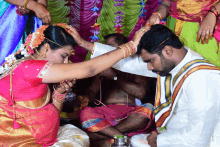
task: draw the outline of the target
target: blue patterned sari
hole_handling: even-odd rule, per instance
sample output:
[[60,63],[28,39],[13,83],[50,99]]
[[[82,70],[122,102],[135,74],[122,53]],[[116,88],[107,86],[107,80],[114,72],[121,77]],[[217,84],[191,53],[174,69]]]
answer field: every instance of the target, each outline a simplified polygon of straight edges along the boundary
[[42,25],[42,21],[35,16],[31,15],[24,15],[20,16],[16,13],[17,7],[14,5],[8,3],[3,0],[0,0],[0,48],[0,65],[2,65],[5,61],[5,57],[6,57],[14,52],[18,50],[20,44],[24,43],[24,41],[27,35],[25,35],[31,33],[29,32],[34,32],[36,29]]

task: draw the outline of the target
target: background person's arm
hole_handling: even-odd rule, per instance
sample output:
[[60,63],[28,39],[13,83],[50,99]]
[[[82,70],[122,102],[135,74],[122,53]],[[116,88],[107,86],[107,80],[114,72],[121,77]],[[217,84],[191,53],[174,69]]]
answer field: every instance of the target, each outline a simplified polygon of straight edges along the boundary
[[[44,24],[50,24],[51,20],[51,17],[49,12],[44,5],[41,4],[35,1],[31,0],[26,4],[28,5],[26,5],[28,10],[30,10],[34,11],[36,16],[40,19],[41,19]],[[24,0],[4,0],[7,2],[17,6],[22,6],[23,8],[24,4]]]
[[159,24],[160,22],[160,20],[162,20],[168,17],[169,15],[169,8],[172,2],[172,0],[164,1],[162,0],[161,4],[159,6],[155,12],[156,13],[153,13],[147,22],[152,25],[155,24]]
[[204,43],[208,43],[208,40],[211,39],[214,33],[214,32],[218,18],[218,17],[220,13],[220,2],[217,2],[212,8],[211,6],[211,10],[210,10],[202,21],[199,29],[197,33],[197,42],[199,42],[201,38],[201,43],[204,44]]

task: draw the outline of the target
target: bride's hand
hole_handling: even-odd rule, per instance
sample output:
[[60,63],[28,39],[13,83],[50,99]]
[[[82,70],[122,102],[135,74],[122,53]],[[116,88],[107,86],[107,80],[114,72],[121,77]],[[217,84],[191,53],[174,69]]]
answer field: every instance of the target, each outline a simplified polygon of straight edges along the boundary
[[59,26],[65,29],[74,39],[79,46],[81,46],[81,45],[83,41],[83,40],[75,28],[72,27],[72,26],[65,23],[56,23],[53,25],[58,26]]
[[200,29],[198,30],[197,37],[197,42],[199,42],[201,38],[201,43],[204,44],[204,43],[208,43],[208,40],[212,38],[216,23],[217,20],[215,15],[211,14],[211,12],[209,12],[201,23]]
[[137,31],[136,32],[133,38],[132,39],[132,40],[137,47],[139,43],[141,39],[141,38],[144,34],[145,33],[149,30],[150,30],[150,26],[146,26],[146,25]]
[[63,94],[70,90],[71,86],[72,88],[73,86],[76,82],[75,80],[70,81],[68,80],[64,80],[66,81],[62,81],[60,84],[55,87],[55,89],[58,93]]

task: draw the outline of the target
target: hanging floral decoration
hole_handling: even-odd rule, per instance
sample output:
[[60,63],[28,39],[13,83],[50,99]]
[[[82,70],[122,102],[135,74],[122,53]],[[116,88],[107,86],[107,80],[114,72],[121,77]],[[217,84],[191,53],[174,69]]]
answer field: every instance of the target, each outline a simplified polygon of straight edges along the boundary
[[119,10],[119,7],[123,7],[124,6],[123,2],[125,1],[123,0],[113,0],[118,3],[114,4],[115,5],[113,6],[118,8],[118,11],[115,13],[113,14],[117,15],[115,18],[114,24],[115,23],[117,24],[113,26],[115,27],[113,28],[116,28],[115,32],[119,33],[120,34],[123,32],[121,28],[123,27],[122,22],[123,24],[122,18],[123,20],[123,15],[124,13]]
[[147,11],[143,8],[145,7],[145,3],[144,0],[138,0],[141,1],[137,4],[141,6],[141,9],[139,11],[140,15],[138,16],[139,18],[137,23],[141,25],[141,28],[143,26],[145,22],[146,22],[144,18],[147,16],[143,13],[146,13]]
[[[69,7],[74,5],[73,1],[69,0],[65,0],[66,2],[66,4],[64,4],[65,7]],[[70,12],[69,10],[69,12],[65,17],[65,18],[69,18],[72,14]]]
[[90,36],[91,40],[91,42],[100,42],[100,39],[97,35],[101,34],[100,33],[100,25],[102,24],[98,24],[97,21],[97,20],[100,15],[99,12],[100,10],[101,9],[96,6],[98,2],[99,4],[100,0],[95,0],[92,2],[95,2],[95,6],[90,10],[94,12],[92,16],[90,17],[95,17],[95,21],[96,21],[94,25],[90,27],[92,27],[92,28],[90,32],[94,33],[93,34],[93,36]]

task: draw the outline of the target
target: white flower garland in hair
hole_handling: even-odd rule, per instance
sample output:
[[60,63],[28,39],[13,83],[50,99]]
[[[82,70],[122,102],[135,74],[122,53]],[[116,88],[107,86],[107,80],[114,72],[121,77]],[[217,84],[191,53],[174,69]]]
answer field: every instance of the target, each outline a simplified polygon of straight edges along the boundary
[[20,44],[19,51],[14,54],[12,54],[5,58],[5,62],[6,61],[1,67],[0,65],[0,74],[4,73],[5,72],[10,69],[11,69],[11,68],[13,64],[16,60],[15,54],[16,55],[20,53],[24,56],[22,59],[25,57],[26,57],[30,56],[25,48],[24,44]]
[[21,59],[23,59],[25,57],[26,57],[30,56],[25,48],[24,44],[21,44],[19,50],[21,53],[21,55],[25,56]]
[[38,33],[40,32],[37,32],[33,33],[32,34],[31,41],[29,46],[33,49],[36,47],[33,47],[33,43],[36,38],[36,36],[35,33],[40,34]]
[[14,54],[12,54],[5,58],[6,62],[1,65],[0,68],[0,74],[2,74],[6,72],[7,70],[11,69],[12,65],[16,62],[16,57],[14,57],[18,54],[20,54],[24,56],[22,59],[25,57],[27,57],[33,54],[34,53],[34,49],[40,45],[44,39],[45,38],[43,32],[48,26],[49,25],[42,25],[41,27],[37,29],[37,31],[27,36],[25,44],[20,44],[19,51]]

